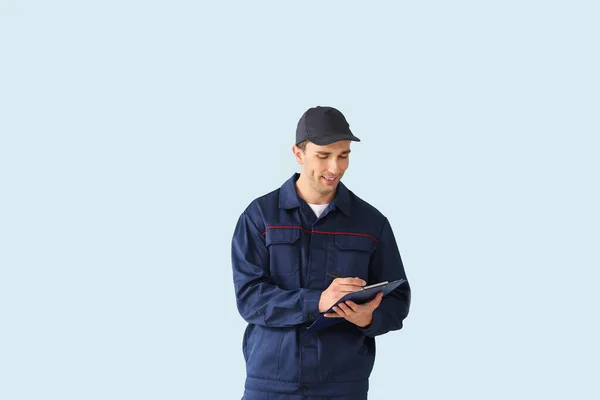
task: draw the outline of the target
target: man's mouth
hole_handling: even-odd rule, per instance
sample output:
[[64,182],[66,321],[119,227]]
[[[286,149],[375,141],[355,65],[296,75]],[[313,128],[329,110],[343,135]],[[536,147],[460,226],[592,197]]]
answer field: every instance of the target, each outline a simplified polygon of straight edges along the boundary
[[335,183],[337,181],[338,177],[332,177],[322,176],[327,183]]

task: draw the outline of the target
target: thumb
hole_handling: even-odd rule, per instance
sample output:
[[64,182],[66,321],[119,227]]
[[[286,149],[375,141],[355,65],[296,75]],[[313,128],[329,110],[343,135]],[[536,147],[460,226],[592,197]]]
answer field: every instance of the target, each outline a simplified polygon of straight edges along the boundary
[[382,300],[383,296],[383,292],[379,292],[374,299],[369,302],[370,307],[373,309],[377,308],[380,304]]

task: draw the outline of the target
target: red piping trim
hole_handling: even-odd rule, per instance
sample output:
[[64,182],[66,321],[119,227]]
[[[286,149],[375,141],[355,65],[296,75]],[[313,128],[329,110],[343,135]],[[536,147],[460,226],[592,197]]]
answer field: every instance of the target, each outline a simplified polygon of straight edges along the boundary
[[335,235],[339,234],[357,236],[367,237],[371,239],[376,242],[378,242],[378,240],[372,236],[368,234],[357,233],[349,232],[333,232],[314,230],[309,230],[304,228],[300,226],[295,226],[283,225],[281,226],[267,226],[262,234],[262,235],[266,235],[266,231],[269,229],[299,229],[303,231],[308,233],[327,234]]

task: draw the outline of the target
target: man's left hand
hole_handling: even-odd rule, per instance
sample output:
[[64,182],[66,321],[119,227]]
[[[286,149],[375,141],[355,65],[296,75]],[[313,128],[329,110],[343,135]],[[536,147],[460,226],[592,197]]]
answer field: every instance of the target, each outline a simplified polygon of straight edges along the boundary
[[344,318],[350,322],[360,327],[366,327],[371,324],[373,311],[380,305],[383,295],[380,291],[373,300],[363,304],[357,304],[350,300],[340,303],[336,306],[333,307],[334,313],[328,313],[324,314],[325,317],[336,318]]

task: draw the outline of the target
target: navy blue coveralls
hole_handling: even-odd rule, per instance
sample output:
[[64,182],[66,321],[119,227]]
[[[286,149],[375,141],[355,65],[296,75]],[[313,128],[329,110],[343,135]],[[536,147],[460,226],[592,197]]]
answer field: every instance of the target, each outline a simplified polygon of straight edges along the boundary
[[389,221],[379,211],[358,197],[340,182],[333,200],[318,219],[307,203],[296,194],[295,183],[299,176],[297,172],[279,188],[252,201],[239,218],[232,239],[232,257],[233,279],[238,310],[248,324],[243,336],[242,347],[247,372],[244,399],[304,399],[311,398],[366,399],[369,381],[375,358],[375,337],[401,328],[409,310],[411,293],[408,281],[383,298],[379,307],[374,311],[372,323],[367,328],[361,328],[343,319],[338,324],[319,331],[303,333],[319,314],[318,305],[321,294],[332,282],[329,272],[345,277],[360,277],[369,284],[406,278],[403,264]]

